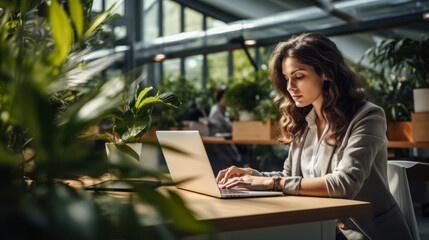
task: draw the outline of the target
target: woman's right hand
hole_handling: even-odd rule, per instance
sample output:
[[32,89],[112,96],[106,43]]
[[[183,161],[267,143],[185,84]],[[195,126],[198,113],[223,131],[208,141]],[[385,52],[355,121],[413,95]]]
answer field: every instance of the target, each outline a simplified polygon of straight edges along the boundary
[[228,168],[220,171],[219,172],[216,178],[216,182],[219,184],[224,184],[231,178],[236,177],[240,177],[246,175],[251,175],[253,171],[251,168],[239,168],[235,166],[232,166]]

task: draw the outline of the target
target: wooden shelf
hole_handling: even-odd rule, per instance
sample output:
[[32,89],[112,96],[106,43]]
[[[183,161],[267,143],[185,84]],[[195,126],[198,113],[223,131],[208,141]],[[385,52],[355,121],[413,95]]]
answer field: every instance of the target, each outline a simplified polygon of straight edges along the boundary
[[[282,145],[276,140],[240,140],[226,139],[214,137],[202,137],[204,143],[217,144],[245,144],[266,145]],[[429,148],[429,142],[418,142],[398,141],[389,141],[388,144],[388,148]]]
[[429,148],[429,142],[418,142],[400,141],[389,141],[388,144],[388,148]]

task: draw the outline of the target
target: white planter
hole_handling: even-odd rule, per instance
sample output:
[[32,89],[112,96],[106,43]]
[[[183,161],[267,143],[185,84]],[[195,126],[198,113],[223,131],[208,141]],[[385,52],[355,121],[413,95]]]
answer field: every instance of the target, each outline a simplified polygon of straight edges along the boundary
[[256,120],[255,114],[252,112],[250,112],[246,110],[242,110],[238,112],[239,116],[239,120],[242,121],[252,121]]
[[[149,168],[156,169],[158,166],[158,152],[159,152],[157,147],[153,145],[140,143],[127,143],[127,145],[133,149],[139,156],[139,164],[145,167],[145,168]],[[106,146],[106,150],[107,156],[109,156],[111,151],[114,144],[112,143],[106,143],[105,146]]]
[[[139,156],[139,162],[141,159],[142,147],[142,143],[127,143],[127,145],[133,149]],[[109,156],[111,151],[112,151],[112,147],[115,145],[112,143],[106,143],[105,146],[106,146],[106,150],[107,156]]]
[[414,112],[419,113],[425,112],[429,112],[429,88],[424,88],[422,89],[415,89],[413,90],[414,104]]

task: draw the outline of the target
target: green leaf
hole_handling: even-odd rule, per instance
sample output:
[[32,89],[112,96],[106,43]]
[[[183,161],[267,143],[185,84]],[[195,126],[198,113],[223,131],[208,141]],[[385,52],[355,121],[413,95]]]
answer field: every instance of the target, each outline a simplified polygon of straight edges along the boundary
[[71,16],[72,19],[76,28],[76,31],[78,39],[80,39],[83,33],[84,22],[83,15],[83,9],[80,0],[69,0],[69,4]]
[[157,102],[159,98],[157,97],[148,97],[144,99],[136,108],[137,108],[137,112],[141,109],[146,105],[148,105],[148,104]]
[[124,133],[121,137],[122,140],[126,142],[128,142],[133,138],[134,138],[140,134],[145,130],[148,130],[148,123],[145,123],[147,124],[136,126],[134,126]]
[[139,106],[144,97],[149,91],[153,89],[153,87],[146,87],[145,89],[141,91],[139,95],[135,104],[135,106]]
[[177,108],[183,103],[179,100],[178,96],[172,93],[164,93],[159,96],[159,100],[165,104],[170,105],[168,106],[172,106],[176,108]]
[[96,29],[98,29],[106,20],[110,20],[113,16],[120,16],[116,14],[111,17],[108,18],[108,16],[110,13],[110,12],[116,4],[115,2],[109,9],[99,15],[91,22],[90,26],[85,33],[84,36],[86,38],[90,37]]
[[49,7],[49,18],[52,29],[52,32],[55,44],[58,50],[51,55],[50,56],[51,60],[54,65],[58,66],[62,64],[66,59],[68,55],[72,41],[72,28],[69,21],[67,14],[64,10],[58,3],[57,1],[51,1],[51,5]]
[[125,144],[115,144],[115,147],[118,149],[122,152],[126,154],[127,154],[132,157],[138,161],[139,161],[139,154],[135,152],[132,148]]

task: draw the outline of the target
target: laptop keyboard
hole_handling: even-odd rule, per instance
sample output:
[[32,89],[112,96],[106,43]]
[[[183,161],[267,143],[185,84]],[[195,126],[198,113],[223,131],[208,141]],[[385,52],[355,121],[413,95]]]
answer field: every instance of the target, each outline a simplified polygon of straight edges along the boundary
[[230,195],[234,194],[232,195],[249,195],[250,193],[245,191],[230,189],[220,189],[221,194],[223,195],[225,194]]

